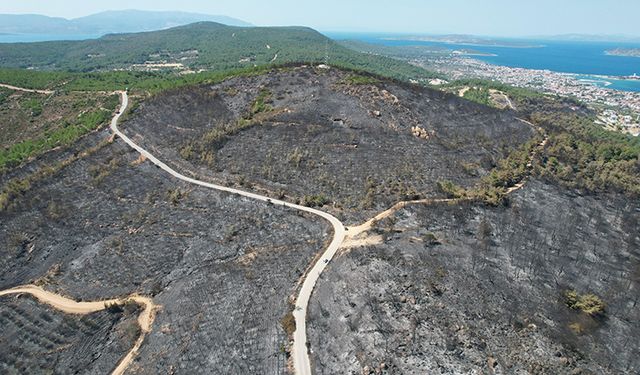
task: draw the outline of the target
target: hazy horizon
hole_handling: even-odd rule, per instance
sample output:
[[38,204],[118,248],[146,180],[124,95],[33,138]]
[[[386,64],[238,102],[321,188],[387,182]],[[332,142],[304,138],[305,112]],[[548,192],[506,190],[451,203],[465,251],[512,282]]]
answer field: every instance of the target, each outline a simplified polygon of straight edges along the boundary
[[562,2],[543,0],[533,3],[525,3],[501,0],[488,0],[481,2],[465,0],[455,0],[447,2],[410,0],[389,4],[380,0],[347,2],[334,0],[304,4],[291,0],[275,0],[267,3],[255,0],[243,0],[213,4],[209,2],[194,0],[182,0],[178,6],[174,1],[160,0],[125,1],[121,0],[87,2],[79,0],[53,0],[45,3],[35,0],[24,0],[16,3],[0,5],[0,13],[17,14],[40,14],[54,17],[75,18],[105,11],[131,9],[157,11],[180,11],[233,17],[260,26],[276,26],[295,25],[308,26],[322,31],[343,32],[377,32],[407,34],[464,34],[503,37],[528,37],[573,34],[606,35],[640,37],[640,29],[637,25],[637,16],[640,12],[640,2],[628,0],[616,0],[604,2],[595,0],[570,0]]

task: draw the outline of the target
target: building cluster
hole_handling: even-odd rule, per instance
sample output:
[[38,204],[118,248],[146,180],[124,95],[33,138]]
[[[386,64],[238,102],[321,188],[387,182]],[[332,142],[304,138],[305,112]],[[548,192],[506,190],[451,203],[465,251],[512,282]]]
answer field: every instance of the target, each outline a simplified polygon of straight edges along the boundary
[[606,108],[599,110],[599,117],[602,122],[615,128],[632,133],[637,134],[640,130],[640,92],[623,91],[606,88],[604,80],[596,80],[584,79],[574,74],[561,73],[544,70],[537,70],[502,66],[490,64],[473,58],[456,56],[445,56],[413,61],[414,64],[445,74],[452,79],[475,78],[494,80],[517,87],[529,88],[558,95],[575,98],[588,104],[596,105],[593,108]]

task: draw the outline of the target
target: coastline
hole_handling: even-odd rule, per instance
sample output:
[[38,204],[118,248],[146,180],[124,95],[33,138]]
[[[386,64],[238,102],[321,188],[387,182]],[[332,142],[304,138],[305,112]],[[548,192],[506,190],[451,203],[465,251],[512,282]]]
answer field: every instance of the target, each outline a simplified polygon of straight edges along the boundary
[[416,37],[387,37],[385,38],[379,38],[380,40],[393,41],[411,41],[433,43],[438,43],[450,45],[456,45],[478,47],[512,48],[523,49],[544,48],[547,46],[542,44],[531,45],[523,44],[491,43],[478,43],[461,41],[424,37],[426,38]]

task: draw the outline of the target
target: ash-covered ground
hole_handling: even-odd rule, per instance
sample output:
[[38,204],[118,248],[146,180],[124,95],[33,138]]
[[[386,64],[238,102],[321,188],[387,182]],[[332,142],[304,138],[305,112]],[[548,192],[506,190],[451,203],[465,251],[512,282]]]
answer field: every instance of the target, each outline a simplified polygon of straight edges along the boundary
[[[472,185],[510,151],[530,139],[534,132],[530,126],[516,119],[512,113],[488,108],[439,91],[363,77],[336,69],[326,70],[301,67],[275,71],[265,75],[229,79],[221,84],[169,91],[144,102],[123,129],[131,137],[162,157],[200,176],[212,177],[218,182],[261,190],[268,195],[301,202],[316,197],[326,198],[327,208],[340,217],[350,221],[362,220],[400,200],[436,195],[438,180],[449,180],[466,187]],[[251,117],[249,126],[243,127],[239,119]]]
[[[637,202],[613,195],[582,195],[534,179],[503,207],[462,204],[413,205],[376,224],[369,246],[347,249],[330,263],[311,297],[308,328],[313,366],[319,374],[365,373],[414,374],[434,373],[595,374],[638,373],[640,273]],[[282,322],[303,272],[332,236],[328,223],[287,209],[189,185],[169,177],[117,140],[107,144],[108,130],[90,135],[70,149],[58,150],[0,176],[0,184],[15,190],[6,209],[0,213],[0,289],[33,282],[75,299],[93,300],[141,293],[162,307],[129,372],[137,374],[174,373],[231,374],[286,373],[288,341]],[[323,207],[350,225],[361,222],[401,200],[439,196],[437,181],[448,180],[469,188],[510,152],[531,139],[535,132],[512,112],[491,109],[437,91],[360,76],[350,72],[299,67],[277,70],[262,76],[233,78],[219,84],[175,89],[145,100],[121,128],[135,141],[184,174],[279,198]],[[111,370],[128,349],[121,328],[130,316],[115,317],[102,313],[66,322],[64,315],[47,311],[49,321],[39,321],[47,308],[28,299],[2,298],[0,341],[18,338],[11,348],[24,356],[3,352],[2,366],[38,372],[45,360],[58,368]],[[598,296],[606,308],[593,316],[569,307],[567,292]],[[76,326],[81,327],[63,343],[52,339]],[[104,335],[90,346],[85,343],[93,335]],[[27,188],[15,181],[30,179]]]
[[136,321],[138,310],[135,305],[127,306],[127,310],[115,311],[104,311],[82,316],[61,313],[27,296],[2,296],[0,302],[0,373],[9,374],[103,374],[120,361],[124,353],[129,351],[139,334],[139,329]]
[[[349,373],[404,374],[631,374],[640,372],[640,312],[640,241],[639,234],[640,208],[637,202],[618,196],[584,196],[538,181],[533,181],[512,197],[508,207],[493,208],[467,204],[413,205],[378,223],[370,233],[385,238],[380,244],[351,249],[335,259],[319,280],[310,305],[309,334],[317,374]],[[567,291],[597,295],[606,305],[604,312],[595,316],[567,307]]]
[[[286,367],[288,340],[281,321],[290,308],[289,301],[303,272],[331,235],[329,224],[312,217],[302,216],[295,211],[178,182],[117,140],[98,149],[43,179],[33,182],[28,190],[14,197],[10,206],[0,214],[0,243],[3,247],[0,262],[0,289],[35,282],[49,290],[80,300],[93,300],[126,296],[135,293],[151,296],[161,309],[129,373],[261,373],[283,373]],[[38,334],[64,335],[70,331],[69,324],[56,323],[65,317],[51,313],[54,322],[42,321],[41,307],[33,303],[18,302],[18,308],[4,305],[14,297],[3,298],[2,312],[10,322],[20,318],[19,326],[8,324],[0,336],[5,341],[17,336],[16,329],[32,333],[11,344],[12,354],[3,357],[3,366],[13,366],[18,354],[23,369],[37,369],[45,361],[58,361],[55,368],[74,369],[86,359],[101,373],[109,373],[131,346],[121,345],[113,348],[113,361],[94,362],[107,344],[87,345],[85,336],[108,335],[115,322],[100,314],[78,319],[96,331],[77,332],[81,342],[72,355],[57,355],[57,351],[65,352],[66,341],[50,343],[46,338],[32,342]],[[76,149],[50,153],[47,157],[51,165],[89,148],[110,137],[104,130],[85,139]],[[12,173],[13,178],[30,176],[41,160]]]

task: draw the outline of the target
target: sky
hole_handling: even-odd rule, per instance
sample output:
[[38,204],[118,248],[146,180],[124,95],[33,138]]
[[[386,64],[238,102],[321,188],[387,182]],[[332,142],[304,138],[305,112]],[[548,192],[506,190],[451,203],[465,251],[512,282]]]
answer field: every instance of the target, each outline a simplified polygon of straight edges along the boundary
[[326,31],[417,33],[438,34],[452,33],[511,37],[565,34],[572,33],[640,36],[640,0],[394,0],[313,0],[179,0],[0,0],[0,13],[32,13],[69,18],[73,18],[107,10],[133,9],[150,10],[176,10],[230,16],[261,26],[287,25],[303,25]]

